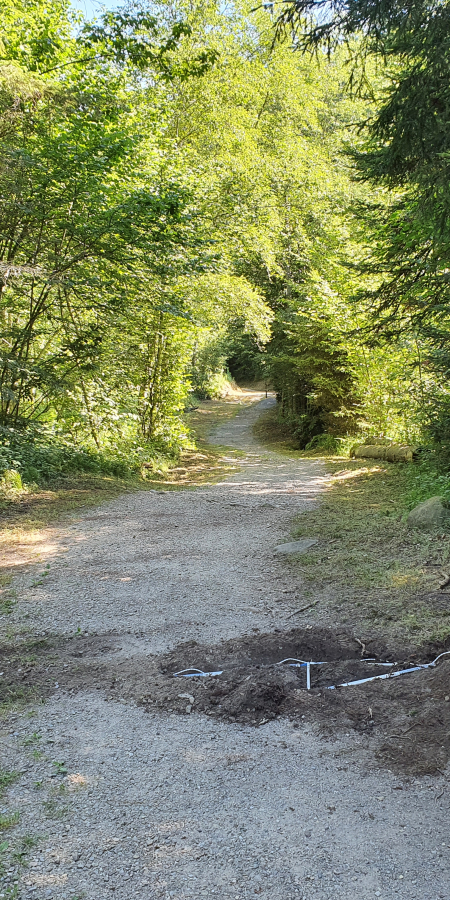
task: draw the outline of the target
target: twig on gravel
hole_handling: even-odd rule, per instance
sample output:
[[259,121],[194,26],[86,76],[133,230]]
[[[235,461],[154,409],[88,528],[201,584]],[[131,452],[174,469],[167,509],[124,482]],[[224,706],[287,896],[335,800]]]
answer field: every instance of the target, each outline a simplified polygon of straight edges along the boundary
[[360,640],[356,638],[355,637],[355,641],[361,646],[361,656],[365,656],[364,655],[366,651],[366,644],[364,643]]
[[319,603],[319,599],[314,601],[296,610],[288,616],[287,617],[288,619],[292,617],[297,614],[301,613],[313,607]]
[[414,723],[401,733],[404,735],[411,731],[411,730],[419,725],[423,725],[423,723],[419,721],[418,721]]

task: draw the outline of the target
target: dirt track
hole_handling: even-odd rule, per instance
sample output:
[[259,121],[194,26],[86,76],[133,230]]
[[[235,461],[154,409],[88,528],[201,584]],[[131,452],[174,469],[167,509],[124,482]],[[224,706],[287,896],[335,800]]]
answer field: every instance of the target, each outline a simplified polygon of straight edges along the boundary
[[[305,900],[436,900],[448,897],[450,848],[446,773],[416,778],[394,759],[392,773],[378,755],[388,734],[392,749],[397,726],[405,736],[405,688],[384,683],[365,696],[353,688],[344,703],[327,701],[324,690],[305,693],[303,670],[281,670],[272,664],[295,651],[321,649],[342,668],[323,669],[321,685],[346,671],[361,676],[360,652],[350,634],[321,621],[318,609],[291,616],[305,602],[288,558],[274,554],[275,545],[289,540],[292,517],[315,504],[326,480],[321,462],[287,460],[258,447],[250,428],[266,401],[221,427],[214,438],[220,444],[243,448],[247,454],[240,471],[222,484],[190,491],[150,492],[130,495],[87,514],[55,535],[41,548],[41,563],[16,578],[21,600],[7,624],[39,635],[41,643],[5,658],[2,669],[11,683],[46,696],[46,702],[11,718],[1,734],[2,766],[24,772],[2,802],[6,811],[20,810],[20,822],[10,833],[11,838],[42,836],[28,854],[29,868],[19,870],[13,862],[4,884],[19,880],[22,898],[186,900],[193,898]],[[232,673],[216,680],[172,678],[177,667],[221,664]],[[423,705],[433,696],[447,709],[442,684],[418,674],[416,698]],[[375,657],[393,648],[378,647]]]

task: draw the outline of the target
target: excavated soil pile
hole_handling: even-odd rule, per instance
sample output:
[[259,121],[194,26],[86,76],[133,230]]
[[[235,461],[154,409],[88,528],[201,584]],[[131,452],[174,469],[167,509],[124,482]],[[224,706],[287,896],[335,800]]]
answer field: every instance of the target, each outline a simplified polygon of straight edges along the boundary
[[[450,756],[450,656],[444,657],[432,668],[353,686],[338,687],[343,683],[394,672],[432,661],[446,647],[430,645],[411,657],[402,656],[400,649],[387,651],[383,644],[375,641],[364,647],[347,631],[332,632],[319,628],[256,636],[224,643],[214,649],[187,643],[166,656],[161,666],[167,675],[191,665],[206,671],[222,671],[222,675],[209,677],[173,678],[176,683],[165,702],[178,702],[178,708],[187,701],[179,693],[190,693],[194,698],[194,708],[216,716],[259,726],[275,716],[286,716],[298,723],[315,721],[327,735],[342,729],[370,733],[378,738],[377,757],[392,769],[419,774],[439,772],[445,767]],[[322,663],[311,667],[311,690],[306,690],[306,669],[278,663],[287,658]],[[162,701],[152,690],[143,702],[149,708]],[[183,681],[183,691],[176,691]],[[380,663],[395,663],[388,667]]]
[[[242,724],[260,726],[279,716],[290,718],[296,727],[315,722],[327,738],[340,731],[352,729],[370,736],[379,761],[394,770],[419,774],[440,772],[450,757],[450,656],[442,658],[435,667],[383,680],[342,687],[343,683],[399,670],[431,661],[447,648],[440,646],[426,647],[412,657],[402,656],[401,651],[375,641],[363,646],[349,631],[309,628],[246,636],[211,647],[192,642],[182,644],[163,656],[135,655],[130,658],[123,658],[120,637],[116,635],[60,637],[37,641],[2,653],[2,700],[49,696],[62,689],[69,694],[98,688],[107,699],[134,701],[148,711],[185,715],[196,712]],[[189,667],[222,674],[188,677],[173,674]],[[311,690],[306,689],[306,665],[290,665],[289,661],[314,661],[310,668]],[[139,638],[145,648],[145,634]]]

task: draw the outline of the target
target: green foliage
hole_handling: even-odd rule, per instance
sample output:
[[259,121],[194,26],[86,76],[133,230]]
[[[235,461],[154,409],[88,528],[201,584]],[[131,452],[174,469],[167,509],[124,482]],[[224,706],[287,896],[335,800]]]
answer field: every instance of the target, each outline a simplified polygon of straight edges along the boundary
[[304,450],[309,451],[315,450],[322,451],[336,452],[340,446],[338,440],[330,434],[326,433],[318,434],[307,443]]
[[123,460],[118,459],[116,455],[108,458],[107,454],[82,447],[74,447],[68,436],[53,434],[47,429],[34,423],[24,430],[9,428],[0,428],[0,468],[4,482],[20,490],[23,482],[44,485],[64,475],[80,473],[115,475],[121,477],[133,470],[133,463],[128,464]]
[[[0,221],[0,329],[2,339],[0,417],[3,429],[0,466],[40,483],[68,471],[123,473],[153,452],[173,454],[187,439],[179,418],[189,393],[194,352],[211,331],[225,330],[230,317],[241,316],[247,328],[267,337],[269,313],[257,291],[241,276],[235,275],[222,249],[230,236],[229,225],[211,228],[210,202],[217,185],[208,184],[207,194],[198,182],[200,160],[194,164],[191,147],[179,146],[170,134],[174,120],[182,127],[177,98],[185,92],[195,94],[218,56],[218,48],[208,45],[208,25],[187,21],[181,6],[174,22],[164,6],[152,10],[145,3],[102,15],[97,23],[82,23],[77,42],[73,38],[74,19],[63,2],[48,14],[40,2],[23,0],[17,17],[10,6],[4,8],[5,58],[14,61],[0,70],[0,138],[4,163],[0,176],[0,189],[3,199]],[[45,24],[52,50],[45,56],[40,37]],[[212,380],[222,377],[220,367],[210,375]]]
[[239,382],[257,382],[269,379],[268,358],[265,348],[255,335],[250,334],[244,330],[242,321],[237,320],[229,329],[226,336],[226,363],[231,375]]
[[289,0],[277,21],[277,37],[283,37],[287,30],[295,34],[298,47],[304,50],[315,50],[319,47],[324,47],[329,52],[341,44],[342,40],[351,38],[356,34],[363,34],[362,52],[366,55],[371,52],[381,54],[388,51],[393,35],[404,35],[423,26],[430,11],[439,9],[443,4],[438,0],[374,0],[328,0]]
[[18,812],[0,814],[0,832],[7,829],[12,828],[18,823],[20,816]]
[[73,45],[72,28],[75,17],[69,0],[52,0],[51,4],[43,0],[3,0],[0,11],[0,25],[1,29],[0,50],[2,59],[14,60],[23,68],[30,71],[46,70],[64,59],[68,49]]
[[435,455],[437,464],[440,469],[448,472],[450,469],[450,398],[445,391],[441,391],[436,403],[430,411],[427,422],[426,431],[436,451]]
[[183,81],[191,76],[203,76],[217,59],[218,52],[212,48],[203,49],[189,60],[174,60],[172,51],[176,51],[181,37],[192,35],[192,29],[189,23],[179,20],[170,26],[162,38],[159,20],[146,10],[135,4],[126,9],[104,12],[101,16],[99,22],[87,23],[82,30],[79,40],[82,46],[94,54],[88,60],[108,59],[120,65],[127,65],[145,72],[150,67],[157,69],[168,81],[178,77]]
[[[447,116],[450,108],[450,3],[446,0],[409,0],[405,3],[361,0],[328,3],[320,22],[314,15],[324,6],[316,0],[295,0],[287,5],[279,20],[279,37],[289,25],[295,29],[300,46],[311,49],[326,46],[329,52],[340,46],[343,38],[348,41],[353,87],[374,97],[374,113],[368,118],[360,146],[354,145],[350,152],[362,183],[378,186],[378,196],[366,197],[355,213],[368,251],[360,268],[365,280],[356,297],[369,311],[369,328],[365,331],[372,344],[400,345],[416,342],[416,353],[412,353],[406,379],[415,382],[414,369],[420,369],[420,393],[413,416],[424,434],[434,441],[439,450],[441,463],[449,466],[450,421],[448,411],[450,309],[449,276],[450,246],[449,217],[450,202],[449,179],[450,141]],[[383,74],[377,79],[370,71],[374,58]],[[404,407],[408,406],[407,387]]]
[[[71,471],[116,472],[135,467],[150,450],[174,454],[187,439],[179,418],[192,388],[204,396],[217,394],[227,385],[226,364],[232,332],[261,350],[270,337],[271,310],[267,302],[280,279],[281,256],[313,264],[315,238],[325,234],[317,203],[330,159],[340,87],[335,84],[336,66],[323,79],[318,66],[291,56],[287,47],[270,54],[271,22],[266,12],[255,13],[251,26],[245,13],[219,11],[213,4],[168,11],[164,4],[137,4],[102,14],[94,24],[80,22],[77,42],[74,38],[75,21],[62,1],[48,15],[39,0],[22,0],[18,19],[5,7],[5,58],[13,62],[0,72],[2,105],[0,134],[4,164],[0,177],[3,202],[0,225],[1,420],[3,427],[1,466],[39,484]],[[44,24],[50,39],[48,53],[43,51]],[[266,284],[250,262],[257,257]],[[325,135],[330,136],[330,147],[319,153]],[[285,170],[288,159],[295,168],[294,178]],[[254,353],[255,372],[265,368]]]
[[221,396],[226,378],[224,374],[225,362],[225,356],[224,343],[222,337],[217,338],[207,333],[202,343],[195,348],[193,353],[191,383],[193,392],[198,399],[211,399]]
[[1,485],[4,490],[13,490],[19,491],[23,488],[21,476],[19,472],[14,469],[6,469],[3,473],[1,481]]
[[409,474],[409,486],[406,496],[406,504],[408,509],[411,509],[421,502],[433,496],[441,496],[450,502],[450,477],[444,474],[439,470],[436,459],[432,453],[425,455],[425,458],[415,465]]
[[[403,51],[415,28],[404,29],[396,5],[385,31],[386,4],[357,4],[327,4],[330,25],[304,39],[336,46],[329,59],[293,54],[288,44],[273,44],[273,22],[268,10],[221,6],[211,1],[131,2],[88,23],[63,0],[49,6],[41,0],[6,0],[1,9],[0,110],[0,425],[0,464],[5,490],[21,490],[19,484],[48,484],[73,473],[124,474],[166,466],[190,442],[181,418],[190,396],[213,397],[227,391],[230,377],[273,384],[280,398],[280,416],[292,426],[302,448],[314,441],[328,445],[356,427],[394,437],[420,433],[436,401],[436,367],[449,368],[444,340],[439,344],[429,329],[444,328],[445,312],[422,308],[420,267],[427,266],[427,292],[435,282],[426,241],[435,206],[409,190],[425,170],[412,135],[410,156],[397,144],[396,117],[410,113],[408,92],[397,102],[395,77],[437,58],[429,31],[435,10],[423,26],[423,42]],[[348,73],[339,35],[351,35],[357,27],[365,34],[352,44],[356,62],[382,51],[391,65],[375,82],[385,90],[376,115],[365,96],[353,100],[344,92]],[[401,290],[407,291],[397,310],[415,329],[388,360],[384,347],[364,345],[368,316],[361,304],[356,315],[350,302],[362,287],[378,307],[385,326]],[[393,179],[393,157],[398,168],[394,203],[368,182]],[[366,263],[363,282],[359,276],[368,234],[376,232],[378,255]],[[284,19],[299,25],[298,13],[318,7],[298,0],[295,10],[287,4]],[[367,185],[357,184],[343,155],[344,143]],[[351,124],[373,116],[367,145]],[[426,138],[437,147],[445,110]],[[447,276],[439,270],[441,294],[444,298]],[[433,84],[446,82],[434,65]],[[416,322],[419,308],[424,313],[420,334]],[[408,253],[404,272],[397,260]]]
[[271,377],[280,402],[280,417],[289,423],[300,448],[315,446],[313,440],[320,435],[335,436],[355,428],[355,410],[354,385],[347,353],[332,332],[332,324],[327,319],[314,321],[299,310],[296,315],[285,319],[279,333],[275,333],[271,355]]

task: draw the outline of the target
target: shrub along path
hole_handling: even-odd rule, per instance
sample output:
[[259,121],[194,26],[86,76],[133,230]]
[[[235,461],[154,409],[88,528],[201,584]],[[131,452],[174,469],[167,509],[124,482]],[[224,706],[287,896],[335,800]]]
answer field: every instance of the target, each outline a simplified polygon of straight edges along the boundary
[[[433,647],[404,651],[381,632],[367,649],[350,627],[330,618],[322,604],[297,612],[315,600],[305,596],[294,559],[275,552],[277,545],[291,539],[295,515],[317,516],[318,504],[328,482],[322,461],[292,459],[263,448],[252,435],[252,425],[271,398],[243,411],[216,431],[215,442],[246,451],[239,471],[219,484],[186,491],[147,491],[124,496],[65,525],[42,544],[39,565],[27,566],[13,578],[18,602],[4,619],[1,676],[5,715],[0,735],[3,767],[0,853],[5,897],[104,900],[189,900],[193,898],[306,900],[436,900],[447,897],[449,876],[446,779],[449,701],[444,700],[450,665],[445,658],[438,669],[330,692],[326,685],[376,672],[363,657],[405,664],[432,659]],[[290,656],[324,663],[312,671],[312,691],[305,691],[306,670],[275,665]],[[223,675],[206,678],[173,678],[173,672],[188,666],[223,671]]]

